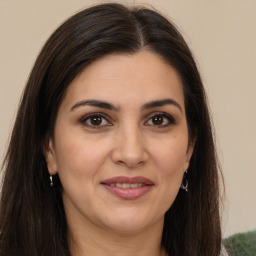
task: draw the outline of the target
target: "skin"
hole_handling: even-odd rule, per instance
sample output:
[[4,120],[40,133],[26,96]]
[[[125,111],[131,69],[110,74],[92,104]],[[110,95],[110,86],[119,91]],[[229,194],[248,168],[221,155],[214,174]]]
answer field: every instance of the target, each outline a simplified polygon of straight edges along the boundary
[[[83,255],[165,255],[161,250],[161,237],[165,213],[173,203],[180,188],[184,172],[188,169],[189,163],[194,147],[189,142],[182,84],[178,73],[157,54],[147,51],[141,51],[131,55],[109,55],[92,63],[77,76],[70,85],[60,106],[55,124],[54,139],[49,139],[45,153],[50,176],[58,173],[63,187],[63,199],[69,230],[69,238],[72,255],[78,256]],[[122,199],[110,193],[100,182],[116,176],[125,176],[129,177],[142,176],[151,180],[155,184],[148,193],[134,200],[128,200]],[[115,110],[80,103],[86,100],[94,100],[106,102],[114,106]],[[157,107],[151,106],[145,108],[145,104],[166,99],[171,99],[172,103]],[[96,126],[88,115],[97,113],[99,120]],[[154,122],[153,117],[160,120]]]

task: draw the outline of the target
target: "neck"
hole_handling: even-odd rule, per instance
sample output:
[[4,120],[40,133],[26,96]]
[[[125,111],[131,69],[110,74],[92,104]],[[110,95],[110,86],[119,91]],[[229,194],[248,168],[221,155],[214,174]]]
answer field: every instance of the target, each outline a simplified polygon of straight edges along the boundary
[[145,230],[141,230],[132,232],[119,232],[111,230],[99,228],[94,226],[86,225],[86,228],[84,229],[80,226],[75,227],[75,226],[69,228],[69,243],[72,256],[93,256],[97,255],[112,256],[128,256],[132,255],[137,256],[165,256],[167,255],[161,247],[161,241],[163,224],[163,220],[158,223]]

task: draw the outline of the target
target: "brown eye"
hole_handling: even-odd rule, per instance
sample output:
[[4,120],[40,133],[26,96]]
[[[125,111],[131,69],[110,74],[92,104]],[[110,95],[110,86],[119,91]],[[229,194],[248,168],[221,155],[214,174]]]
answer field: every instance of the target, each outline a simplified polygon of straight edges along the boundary
[[158,115],[159,116],[154,116],[152,119],[152,123],[157,126],[160,125],[162,125],[164,121],[164,118],[162,116]]
[[152,116],[151,116],[145,124],[151,126],[160,127],[158,128],[166,127],[170,125],[175,124],[175,119],[171,116],[167,114],[163,113],[158,113],[160,114],[156,114]]
[[92,115],[85,116],[85,117],[81,119],[81,122],[88,127],[93,128],[99,128],[111,125],[107,119],[107,118],[100,114],[90,114]]
[[98,116],[93,116],[95,117],[90,117],[88,121],[89,121],[91,125],[96,126],[97,126],[101,125],[102,121],[102,117]]

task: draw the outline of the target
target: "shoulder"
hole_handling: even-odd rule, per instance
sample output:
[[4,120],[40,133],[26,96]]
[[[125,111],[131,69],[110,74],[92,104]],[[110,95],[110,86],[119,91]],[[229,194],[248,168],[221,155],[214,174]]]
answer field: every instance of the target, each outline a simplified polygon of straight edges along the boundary
[[226,249],[229,254],[229,256],[252,256],[256,255],[256,231],[250,231],[252,232],[243,233],[239,233],[225,239],[224,241],[224,245]]
[[220,256],[229,256],[229,255],[226,250],[223,244],[222,246]]

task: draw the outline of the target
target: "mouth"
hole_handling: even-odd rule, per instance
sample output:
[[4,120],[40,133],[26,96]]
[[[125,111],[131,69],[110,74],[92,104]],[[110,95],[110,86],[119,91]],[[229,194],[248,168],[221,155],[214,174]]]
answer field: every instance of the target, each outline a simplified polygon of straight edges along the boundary
[[117,176],[119,177],[114,177],[110,179],[102,181],[101,183],[107,191],[116,196],[122,199],[131,200],[136,199],[141,197],[147,193],[153,188],[154,184],[152,181],[144,177],[139,176],[137,177],[133,177]]
[[127,183],[115,183],[111,184],[104,184],[112,187],[116,187],[125,189],[138,188],[146,185],[142,184],[143,183],[131,183],[133,184]]

